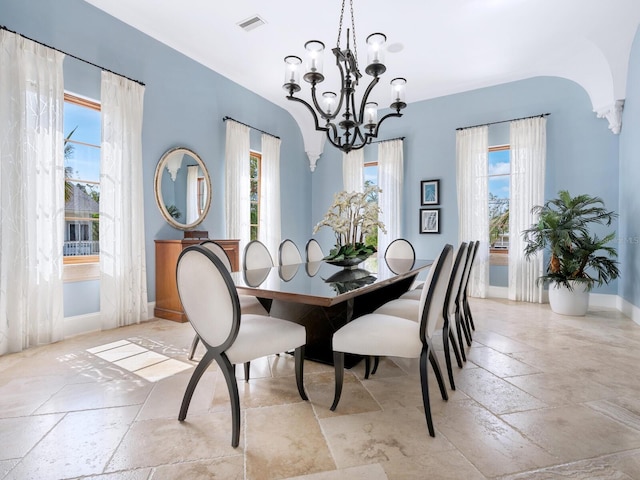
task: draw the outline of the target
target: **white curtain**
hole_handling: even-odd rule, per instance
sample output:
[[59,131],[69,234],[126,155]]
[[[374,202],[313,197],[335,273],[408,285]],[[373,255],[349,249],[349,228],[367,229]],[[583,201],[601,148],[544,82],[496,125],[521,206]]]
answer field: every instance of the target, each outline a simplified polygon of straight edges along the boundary
[[364,187],[364,153],[362,148],[357,150],[353,150],[347,154],[343,152],[343,190],[349,192],[362,192]]
[[64,168],[62,119],[63,105],[63,54],[2,29],[0,33],[0,300],[0,354],[18,352],[31,346],[59,341],[63,338],[63,288],[62,278],[64,230]]
[[281,216],[280,193],[280,153],[281,139],[263,133],[261,138],[262,146],[260,212],[259,238],[266,246],[274,259],[277,259],[278,248],[281,241]]
[[100,311],[103,330],[136,323],[148,319],[145,248],[142,165],[142,131],[144,86],[112,73],[103,71],[101,86],[102,138],[101,150],[100,197]]
[[232,120],[226,120],[225,168],[225,191],[226,201],[225,205],[226,221],[226,236],[230,239],[239,239],[240,252],[243,252],[244,248],[250,239],[250,200],[249,196],[250,188],[250,133],[248,127]]
[[488,183],[488,126],[481,126],[456,131],[456,175],[458,208],[459,242],[466,241],[479,240],[480,242],[473,268],[470,275],[469,286],[469,292],[470,296],[485,298],[487,294],[489,281],[489,244]]
[[378,230],[378,246],[379,258],[383,255],[390,242],[401,237],[402,201],[404,170],[403,165],[403,140],[397,139],[379,143],[378,150],[378,185],[381,190],[379,197],[379,206],[381,210],[381,220],[385,226],[387,233]]
[[187,186],[186,199],[187,203],[186,208],[186,220],[187,224],[191,224],[197,220],[199,216],[198,209],[198,179],[199,165],[192,165],[187,167]]
[[535,283],[543,271],[543,259],[541,254],[526,260],[523,253],[525,245],[521,232],[538,220],[531,213],[532,207],[544,203],[544,185],[546,154],[546,120],[543,116],[510,122],[511,173],[511,187],[509,213],[509,281],[508,295],[511,300],[534,302],[542,302],[542,286]]

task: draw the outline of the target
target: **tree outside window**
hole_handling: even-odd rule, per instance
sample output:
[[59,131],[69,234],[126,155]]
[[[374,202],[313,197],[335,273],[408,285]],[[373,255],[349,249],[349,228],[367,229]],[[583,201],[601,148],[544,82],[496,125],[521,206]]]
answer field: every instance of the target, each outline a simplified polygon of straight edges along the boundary
[[261,162],[261,154],[254,152],[250,152],[250,240],[257,240],[259,233],[260,209],[260,184]]

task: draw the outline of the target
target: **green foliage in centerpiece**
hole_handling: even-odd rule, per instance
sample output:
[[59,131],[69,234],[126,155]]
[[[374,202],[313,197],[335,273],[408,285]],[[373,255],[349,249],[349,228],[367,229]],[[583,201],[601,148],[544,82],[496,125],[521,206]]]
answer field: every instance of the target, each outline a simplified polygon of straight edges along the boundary
[[358,258],[365,259],[377,251],[374,245],[366,245],[365,240],[367,236],[374,232],[376,228],[386,232],[383,222],[379,221],[380,208],[376,202],[369,200],[376,197],[381,191],[376,185],[368,185],[363,192],[350,192],[342,191],[335,194],[334,201],[322,220],[314,227],[313,234],[324,226],[328,226],[334,231],[336,238],[336,245],[324,259],[328,261],[343,261]]

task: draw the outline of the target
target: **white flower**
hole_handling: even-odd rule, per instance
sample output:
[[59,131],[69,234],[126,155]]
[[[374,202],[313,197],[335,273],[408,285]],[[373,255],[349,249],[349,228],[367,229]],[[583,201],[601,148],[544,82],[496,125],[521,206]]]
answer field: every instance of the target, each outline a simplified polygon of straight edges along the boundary
[[332,204],[322,220],[314,227],[313,234],[324,226],[330,227],[336,235],[336,246],[350,244],[363,243],[365,237],[375,231],[376,227],[386,233],[385,225],[378,220],[381,211],[377,203],[369,200],[374,194],[378,194],[382,191],[376,185],[368,185],[363,192],[353,192],[341,191],[336,193]]

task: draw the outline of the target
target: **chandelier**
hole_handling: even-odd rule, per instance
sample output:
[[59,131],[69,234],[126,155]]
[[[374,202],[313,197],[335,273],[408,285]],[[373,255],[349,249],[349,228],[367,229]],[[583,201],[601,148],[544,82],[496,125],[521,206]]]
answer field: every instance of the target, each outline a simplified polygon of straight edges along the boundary
[[[381,33],[373,33],[367,37],[367,65],[365,72],[373,78],[364,92],[359,108],[356,108],[355,92],[362,75],[358,69],[358,65],[353,8],[353,0],[349,0],[351,15],[351,29],[347,29],[346,42],[346,49],[342,50],[340,46],[345,5],[346,0],[342,0],[337,43],[336,47],[332,49],[340,73],[341,85],[339,96],[333,91],[324,91],[319,102],[316,87],[326,79],[322,73],[324,45],[321,41],[313,40],[306,42],[305,47],[307,56],[306,71],[302,79],[311,84],[311,95],[313,106],[306,101],[293,95],[301,90],[299,79],[302,62],[301,58],[296,56],[288,56],[284,59],[286,67],[284,89],[288,92],[287,99],[301,103],[308,108],[314,120],[316,130],[325,132],[331,144],[347,153],[353,150],[362,148],[378,136],[379,128],[383,121],[390,117],[402,117],[400,111],[406,107],[405,98],[406,78],[397,78],[391,79],[392,101],[390,108],[395,111],[384,116],[378,122],[377,115],[378,103],[368,101],[371,92],[386,69],[384,62],[384,48],[387,37]],[[353,51],[350,47],[350,33],[352,33]]]

